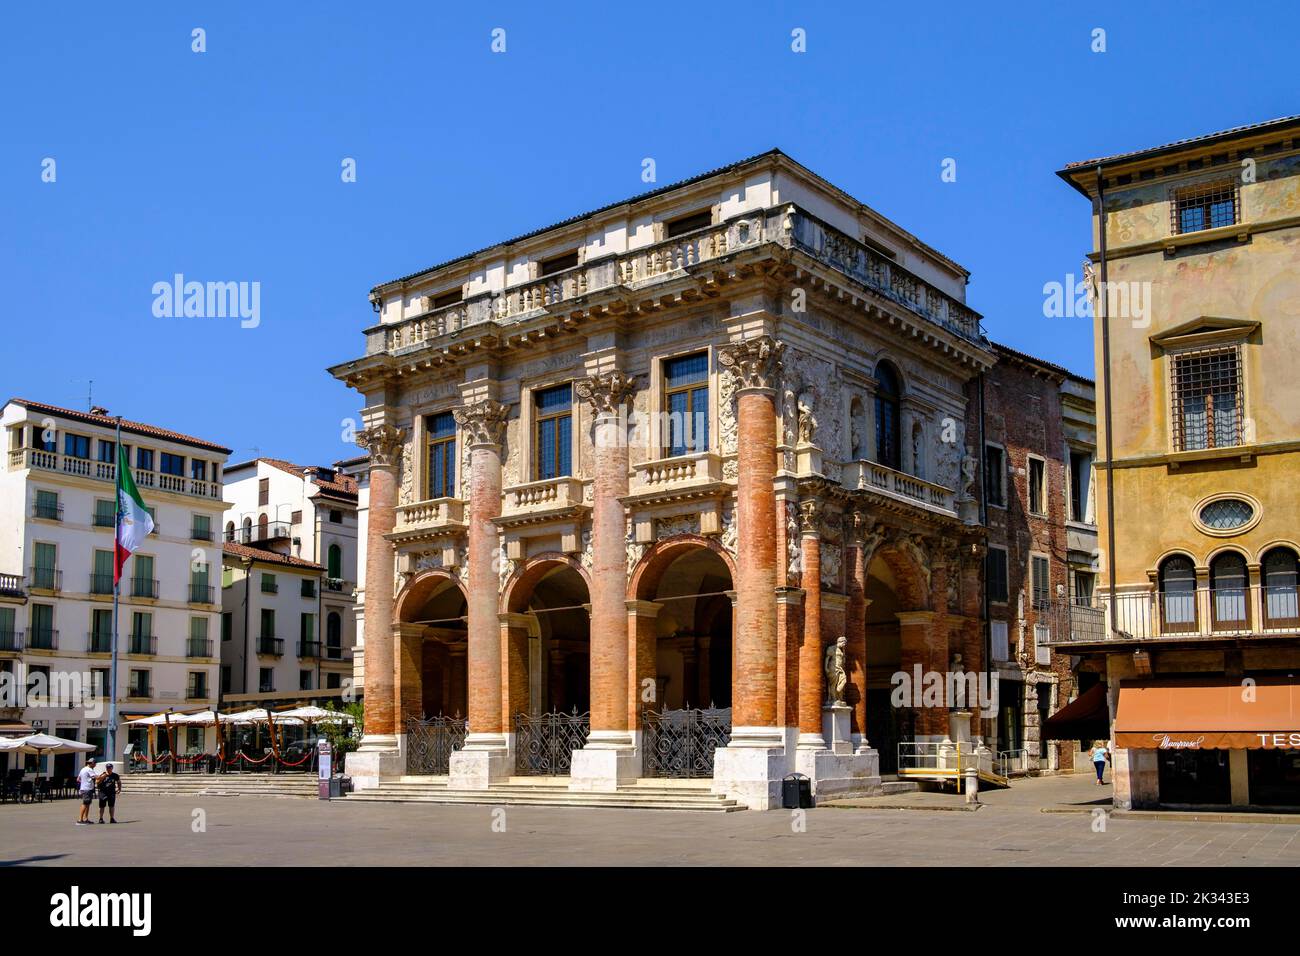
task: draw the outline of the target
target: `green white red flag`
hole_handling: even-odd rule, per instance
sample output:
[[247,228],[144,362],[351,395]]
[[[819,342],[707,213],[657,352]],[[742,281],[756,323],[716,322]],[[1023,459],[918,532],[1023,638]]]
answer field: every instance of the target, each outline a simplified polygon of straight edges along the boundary
[[138,491],[130,469],[125,448],[118,442],[118,454],[116,484],[117,502],[114,581],[115,587],[120,580],[126,559],[139,548],[154,528],[154,523]]

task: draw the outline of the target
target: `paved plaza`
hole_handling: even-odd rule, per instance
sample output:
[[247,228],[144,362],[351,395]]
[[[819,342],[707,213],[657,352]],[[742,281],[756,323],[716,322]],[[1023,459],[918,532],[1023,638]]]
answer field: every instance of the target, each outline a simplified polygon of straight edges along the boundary
[[[820,807],[806,812],[806,829],[797,833],[790,811],[715,813],[329,802],[286,798],[155,796],[124,794],[119,803],[119,825],[76,827],[76,801],[0,806],[0,863],[66,866],[193,865],[197,866],[330,865],[749,865],[1242,866],[1300,866],[1300,824],[1248,822],[1213,823],[1125,817],[1108,818],[1104,832],[1095,832],[1090,803],[1110,795],[1081,776],[1017,781],[1011,789],[984,793],[985,805],[974,811],[960,811],[960,798],[910,795],[920,808]],[[890,807],[898,807],[906,796],[886,798]],[[200,816],[206,832],[192,830]]]

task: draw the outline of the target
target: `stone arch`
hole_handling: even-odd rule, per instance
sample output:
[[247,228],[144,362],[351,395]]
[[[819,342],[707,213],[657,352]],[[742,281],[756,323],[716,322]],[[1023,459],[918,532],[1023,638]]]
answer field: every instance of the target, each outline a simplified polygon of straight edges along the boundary
[[717,539],[692,533],[685,533],[662,539],[651,546],[636,564],[629,578],[627,596],[629,600],[652,600],[664,573],[677,559],[690,550],[697,548],[705,548],[713,551],[724,561],[734,583],[737,574],[735,562],[732,556]]
[[447,569],[430,569],[416,574],[400,590],[394,605],[393,615],[395,623],[411,623],[418,619],[416,615],[427,601],[446,590],[448,586],[454,586],[460,589],[462,596],[467,598],[467,592],[459,579]]
[[[878,558],[888,565],[896,586],[896,592],[902,610],[923,610],[932,609],[933,597],[931,589],[926,582],[926,571],[912,555],[891,541],[879,547],[871,557],[871,562]],[[870,561],[866,572],[870,573]]]
[[514,571],[501,590],[500,609],[503,613],[525,613],[528,609],[527,604],[535,586],[540,580],[557,567],[568,567],[579,574],[590,592],[590,575],[579,559],[561,552],[544,552],[529,558]]
[[468,706],[467,624],[467,592],[459,578],[448,569],[439,568],[422,571],[412,576],[399,591],[393,609],[394,639],[397,645],[395,659],[395,697],[401,719],[439,716],[465,716]]

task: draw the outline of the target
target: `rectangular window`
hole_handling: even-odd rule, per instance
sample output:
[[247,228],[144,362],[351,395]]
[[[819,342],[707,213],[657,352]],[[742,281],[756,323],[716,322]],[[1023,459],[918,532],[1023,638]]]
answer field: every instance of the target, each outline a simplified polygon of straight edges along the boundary
[[202,515],[196,514],[192,516],[192,521],[191,540],[211,541],[213,536],[211,526],[211,517],[208,515]]
[[266,693],[275,691],[274,682],[274,676],[272,668],[263,667],[259,669],[259,693]]
[[113,593],[114,577],[114,560],[112,551],[102,550],[95,550],[93,554],[93,567],[91,585],[91,593],[101,595]]
[[221,638],[224,643],[233,639],[233,613],[229,612],[222,613],[222,629]]
[[1028,509],[1032,514],[1041,515],[1046,514],[1047,507],[1046,468],[1046,462],[1042,459],[1030,456],[1027,461]]
[[207,462],[200,459],[191,459],[190,464],[191,475],[189,476],[194,480],[203,481],[207,480]]
[[193,564],[190,571],[190,603],[212,603],[213,596],[209,584],[209,564]]
[[[1046,624],[1038,623],[1034,625],[1035,660],[1038,665],[1048,666],[1051,662],[1051,649],[1047,642],[1051,640],[1050,627]],[[1042,697],[1047,689],[1040,686],[1040,710],[1044,702]]]
[[427,442],[427,458],[426,499],[445,497],[454,497],[456,469],[456,428],[453,413],[447,412],[429,416],[426,420]]
[[53,605],[33,604],[29,608],[29,620],[31,631],[28,636],[28,647],[43,649],[54,649],[56,641],[56,633],[53,627],[54,615]]
[[16,621],[15,607],[0,607],[0,650],[11,651],[18,650],[17,634],[15,629]]
[[[207,698],[207,693],[206,672],[200,671],[193,671],[188,673],[187,695],[187,699],[194,700],[203,700]],[[193,730],[198,728],[188,728]]]
[[991,656],[994,661],[1008,661],[1010,657],[1008,639],[1008,625],[1006,621],[992,620],[990,624],[991,644]]
[[315,615],[311,613],[302,613],[300,617],[300,639],[307,643],[313,642],[315,638]]
[[91,673],[91,686],[96,697],[107,697],[111,691],[110,684],[110,671],[106,668],[92,668]]
[[129,673],[129,685],[128,696],[138,698],[147,698],[151,697],[150,688],[149,671],[132,669]]
[[709,386],[708,379],[708,354],[703,352],[665,361],[663,365],[664,395],[667,430],[665,449],[669,457],[708,451],[709,446],[708,419]]
[[1172,388],[1174,440],[1176,450],[1195,450],[1239,445],[1243,443],[1242,421],[1241,360],[1239,348],[1201,350],[1179,354],[1173,358]]
[[668,221],[666,231],[667,238],[672,238],[707,227],[712,224],[712,214],[710,210],[706,210],[684,216]]
[[1007,552],[1004,548],[990,547],[986,556],[986,585],[989,602],[1004,603],[1008,601],[1008,563]]
[[535,420],[534,432],[535,448],[535,480],[543,480],[571,474],[571,457],[572,389],[570,384],[565,385],[537,391],[533,393]]
[[109,499],[96,499],[93,517],[93,526],[110,528],[115,527],[116,503]]
[[456,289],[442,293],[434,297],[431,302],[431,310],[437,310],[460,302],[464,299],[461,289]]
[[32,431],[32,447],[44,451],[53,453],[57,451],[57,430],[50,428],[42,428],[37,426],[33,426]]
[[336,524],[341,524],[343,520],[342,511],[335,509],[330,509],[328,516],[328,522]]
[[305,598],[314,598],[316,595],[316,583],[314,579],[303,579],[301,582],[301,596]]
[[115,442],[101,439],[97,443],[97,460],[102,463],[116,463],[116,447]]
[[1092,607],[1095,584],[1095,576],[1092,572],[1080,571],[1075,571],[1073,575],[1073,590],[1072,601],[1076,606]]
[[135,654],[154,654],[154,636],[152,632],[152,614],[145,612],[133,612],[131,630],[128,646],[129,652]]
[[47,520],[62,520],[62,508],[59,502],[59,496],[56,492],[45,490],[36,490],[34,517]]
[[70,457],[82,459],[90,459],[90,438],[85,436],[70,434],[65,434],[64,454]]
[[89,653],[110,653],[112,649],[112,611],[107,609],[97,609],[92,611],[91,630],[88,648]]
[[261,478],[258,482],[258,506],[267,506],[269,503],[269,478]]
[[312,670],[300,670],[299,675],[299,690],[308,690],[312,689]]
[[151,598],[158,599],[158,585],[155,576],[155,565],[154,556],[137,554],[132,559],[133,567],[131,593],[133,597]]
[[232,688],[232,669],[230,665],[223,665],[221,668],[221,691],[224,695],[230,693]]
[[1050,564],[1049,560],[1046,556],[1031,555],[1031,566],[1032,600],[1034,609],[1044,609],[1049,607],[1051,599]]
[[985,471],[984,480],[987,504],[1000,507],[1005,507],[1005,461],[1003,449],[997,446],[986,445],[985,454]]
[[59,585],[59,575],[57,569],[57,549],[53,543],[37,542],[34,545],[34,562],[32,570],[32,587],[47,590],[55,590]]
[[578,266],[578,252],[575,250],[571,252],[544,260],[540,264],[540,276],[546,276]]
[[154,468],[154,453],[152,449],[137,448],[136,453],[136,468],[141,471],[152,472]]
[[341,687],[341,675],[337,673],[330,673],[326,675],[326,685],[327,689],[337,689]]
[[1176,190],[1172,201],[1173,229],[1174,234],[1183,234],[1235,224],[1238,220],[1238,191],[1235,181],[1225,180]]
[[184,477],[184,457],[163,451],[160,455],[160,472],[164,474],[179,477]]
[[264,593],[278,593],[278,586],[275,574],[268,573],[261,574],[261,591]]
[[300,525],[302,522],[302,510],[293,510],[291,513],[291,517],[290,521],[291,525]]
[[260,616],[260,625],[261,623],[260,637],[270,639],[275,637],[275,613],[274,609],[261,609]]
[[1088,521],[1088,505],[1090,490],[1092,456],[1085,452],[1071,450],[1069,454],[1070,470],[1070,520],[1082,522]]

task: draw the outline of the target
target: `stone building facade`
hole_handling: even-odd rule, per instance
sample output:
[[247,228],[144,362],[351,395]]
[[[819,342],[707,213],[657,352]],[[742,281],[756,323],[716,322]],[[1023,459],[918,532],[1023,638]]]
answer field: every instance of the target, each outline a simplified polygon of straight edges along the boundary
[[[979,449],[968,432],[968,385],[996,360],[965,297],[964,269],[778,151],[774,151],[375,287],[365,354],[330,371],[364,397],[361,445],[370,452],[365,566],[366,740],[348,764],[358,787],[406,770],[408,735],[420,717],[468,718],[467,734],[444,767],[452,787],[483,789],[518,773],[556,772],[537,728],[561,725],[574,742],[560,761],[573,789],[614,791],[644,775],[672,728],[713,727],[712,743],[685,734],[690,772],[752,807],[774,806],[786,773],[805,772],[821,795],[872,790],[896,762],[899,741],[939,741],[950,733],[947,702],[893,706],[890,675],[915,667],[943,674],[959,653],[967,670],[983,668],[982,537],[975,491]],[[846,636],[845,687],[827,693],[827,651]],[[678,753],[655,771],[674,775]]]

